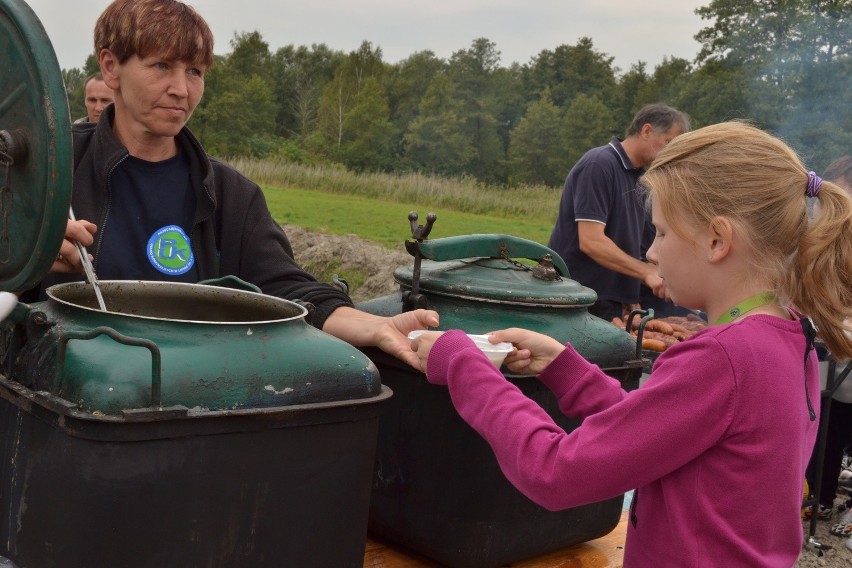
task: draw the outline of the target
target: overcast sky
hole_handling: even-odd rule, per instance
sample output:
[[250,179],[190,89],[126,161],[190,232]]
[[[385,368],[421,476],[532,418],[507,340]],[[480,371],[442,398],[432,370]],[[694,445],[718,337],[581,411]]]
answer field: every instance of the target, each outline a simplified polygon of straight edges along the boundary
[[[409,0],[189,0],[210,25],[216,40],[215,54],[228,54],[234,33],[258,31],[273,51],[290,44],[298,46],[325,43],[329,48],[346,52],[354,50],[365,40],[382,49],[384,62],[395,63],[418,51],[431,50],[439,57],[447,59],[456,51],[470,48],[474,39],[484,37],[495,43],[501,54],[501,66],[507,66],[514,62],[527,63],[542,50],[552,50],[562,44],[573,45],[584,35],[592,38],[595,49],[614,57],[614,64],[624,72],[641,59],[651,72],[666,56],[693,59],[700,47],[692,37],[711,22],[701,20],[694,12],[697,7],[710,4],[707,0]],[[53,45],[61,68],[82,67],[92,49],[92,30],[97,17],[111,0],[28,0],[29,4],[43,25]]]

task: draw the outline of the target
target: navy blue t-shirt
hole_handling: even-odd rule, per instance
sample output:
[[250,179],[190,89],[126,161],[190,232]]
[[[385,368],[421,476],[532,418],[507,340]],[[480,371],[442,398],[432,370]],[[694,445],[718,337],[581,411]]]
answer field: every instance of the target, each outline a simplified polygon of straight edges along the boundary
[[198,281],[198,272],[190,240],[196,205],[195,194],[191,186],[189,162],[181,152],[172,158],[158,162],[149,162],[131,156],[122,161],[110,178],[111,197],[106,221],[101,230],[100,243],[94,263],[98,278],[104,280],[150,280],[194,283]]
[[561,199],[559,212],[548,245],[565,260],[572,279],[596,291],[599,299],[627,303],[638,303],[641,284],[639,280],[605,268],[580,250],[577,221],[599,222],[605,225],[604,233],[625,253],[638,259],[647,215],[642,190],[636,185],[644,170],[633,166],[616,137],[608,145],[591,149],[576,163],[567,176]]

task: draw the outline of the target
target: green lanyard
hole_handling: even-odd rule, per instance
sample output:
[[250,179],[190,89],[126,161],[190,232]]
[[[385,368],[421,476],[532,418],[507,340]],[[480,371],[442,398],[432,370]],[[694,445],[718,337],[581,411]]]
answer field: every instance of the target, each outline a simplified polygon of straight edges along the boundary
[[715,321],[714,325],[732,322],[739,317],[759,307],[770,304],[774,299],[774,293],[770,291],[766,291],[746,299],[731,308],[724,313]]

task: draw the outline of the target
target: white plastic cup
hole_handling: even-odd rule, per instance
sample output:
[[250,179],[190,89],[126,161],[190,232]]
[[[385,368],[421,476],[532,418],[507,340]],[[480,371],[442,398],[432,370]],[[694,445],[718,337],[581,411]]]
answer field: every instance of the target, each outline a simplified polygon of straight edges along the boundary
[[[496,367],[500,367],[508,354],[513,350],[512,344],[508,342],[502,342],[495,344],[490,343],[489,339],[489,335],[483,335],[467,334],[468,336],[480,350],[484,352],[488,358]],[[407,334],[410,341],[419,336],[427,330],[415,330]]]

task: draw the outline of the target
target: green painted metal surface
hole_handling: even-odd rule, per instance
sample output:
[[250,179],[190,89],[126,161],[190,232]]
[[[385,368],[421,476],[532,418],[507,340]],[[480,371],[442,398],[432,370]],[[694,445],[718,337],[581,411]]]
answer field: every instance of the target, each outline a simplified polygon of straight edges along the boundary
[[[539,280],[533,276],[530,267],[510,262],[506,259],[492,258],[465,258],[460,260],[434,261],[422,260],[419,291],[426,294],[459,297],[466,297],[480,301],[490,301],[508,304],[585,307],[591,305],[597,297],[594,291],[572,280],[563,277],[558,280]],[[405,288],[410,289],[412,285],[413,267],[397,267],[393,277]]]
[[[537,243],[503,235],[467,235],[418,243],[421,253],[432,260],[422,260],[417,291],[427,298],[428,307],[440,313],[440,329],[461,329],[469,333],[480,334],[510,327],[521,327],[544,333],[564,343],[569,342],[587,359],[605,368],[618,368],[635,358],[636,346],[635,339],[624,331],[588,313],[587,307],[596,300],[596,293],[564,275],[555,280],[542,280],[535,277],[531,268],[516,261],[517,258],[538,260],[545,254],[550,254],[559,274],[568,272],[557,253]],[[388,316],[403,311],[403,294],[412,291],[415,270],[413,265],[398,268],[394,274],[402,292],[361,303],[356,306],[370,313]]]
[[511,235],[493,234],[471,234],[424,241],[418,245],[424,258],[437,261],[442,261],[472,257],[487,258],[520,258],[538,261],[545,255],[549,254],[553,259],[553,263],[560,275],[566,278],[570,278],[569,270],[563,260],[555,251],[536,242]]
[[[117,311],[106,312],[54,299],[32,305],[16,330],[27,329],[27,339],[18,357],[13,377],[31,389],[47,391],[87,411],[113,414],[130,409],[179,406],[209,410],[233,410],[277,407],[360,399],[377,396],[382,391],[378,370],[364,354],[346,343],[320,331],[305,322],[306,309],[294,303],[262,294],[197,285],[102,282],[106,302]],[[145,290],[125,289],[132,284],[156,290],[149,298],[150,310],[129,308],[122,314],[122,295],[142,294]],[[50,292],[82,289],[86,284],[76,283],[51,287]],[[169,290],[191,291],[186,297],[167,298]]]
[[[418,292],[514,304],[560,306],[589,306],[596,300],[596,292],[571,280],[567,266],[555,251],[538,243],[517,237],[504,235],[472,234],[413,243],[423,256],[420,271]],[[550,281],[534,277],[532,267],[515,259],[539,261],[546,257],[550,259],[558,277]],[[412,289],[415,273],[415,266],[397,268],[394,278],[406,289]]]
[[62,75],[51,43],[39,20],[25,2],[18,0],[0,0],[0,151],[0,233],[0,289],[12,291],[31,288],[48,272],[62,241],[67,221],[72,189],[72,153],[71,122]]

